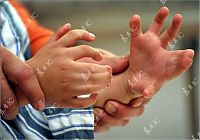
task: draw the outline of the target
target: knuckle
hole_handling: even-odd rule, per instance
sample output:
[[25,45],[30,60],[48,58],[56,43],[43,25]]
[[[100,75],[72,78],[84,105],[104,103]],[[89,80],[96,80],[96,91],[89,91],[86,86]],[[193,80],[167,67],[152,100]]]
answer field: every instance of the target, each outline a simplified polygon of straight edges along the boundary
[[132,93],[133,91],[133,87],[134,85],[130,83],[132,82],[128,81],[127,80],[128,85],[127,83],[127,89],[128,93]]

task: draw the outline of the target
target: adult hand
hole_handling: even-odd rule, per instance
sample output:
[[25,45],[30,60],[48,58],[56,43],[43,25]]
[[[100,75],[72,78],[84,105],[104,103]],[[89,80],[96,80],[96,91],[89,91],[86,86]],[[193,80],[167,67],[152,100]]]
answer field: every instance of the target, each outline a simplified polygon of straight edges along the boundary
[[110,65],[112,68],[112,73],[115,74],[121,73],[125,71],[128,68],[129,62],[128,58],[129,54],[124,56],[117,56],[114,54],[110,52],[103,49],[101,49],[97,48],[97,49],[102,55],[103,59],[100,61],[96,61],[90,58],[85,58],[77,60],[80,61],[85,62],[98,64],[103,65]]
[[0,112],[4,119],[10,120],[14,118],[17,114],[18,113],[19,105],[20,105],[17,99],[17,97],[15,93],[15,89],[16,89],[20,90],[23,95],[24,96],[25,96],[35,109],[39,110],[43,110],[45,106],[45,101],[44,94],[40,87],[39,83],[33,71],[30,66],[29,66],[23,62],[16,56],[4,47],[0,46],[0,94],[1,98],[0,102],[1,104],[1,108]]
[[100,108],[96,108],[94,109],[95,123],[95,132],[104,132],[109,130],[110,128],[115,127],[125,126],[129,122],[131,118],[142,115],[144,111],[144,105],[148,103],[151,100],[143,97],[140,97],[132,100],[130,105],[125,105],[115,101],[108,101],[105,105],[105,110],[104,110]]

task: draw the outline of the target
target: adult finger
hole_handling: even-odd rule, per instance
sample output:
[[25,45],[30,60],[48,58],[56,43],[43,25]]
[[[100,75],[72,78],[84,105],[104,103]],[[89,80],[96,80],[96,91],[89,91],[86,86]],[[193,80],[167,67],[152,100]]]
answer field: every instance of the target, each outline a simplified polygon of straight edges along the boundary
[[19,108],[18,109],[18,104],[14,93],[10,86],[9,85],[6,78],[3,73],[2,68],[1,66],[0,69],[0,95],[1,99],[0,97],[1,108],[0,112],[4,119],[9,120],[10,120],[14,119],[18,112]]
[[129,106],[130,105],[125,105],[117,102],[115,101],[108,101],[105,106],[105,108],[106,112],[113,116],[117,118],[124,119],[129,119],[135,116],[140,116],[144,111],[144,106],[142,106],[134,108]]
[[[81,45],[76,47],[70,48],[69,57],[70,55],[73,60],[77,60],[85,57],[89,57],[93,59],[98,61],[102,60],[102,57],[100,53],[95,49],[86,45]],[[75,52],[77,53],[74,53]]]
[[148,30],[149,31],[155,33],[157,35],[159,35],[162,28],[165,20],[167,17],[169,13],[169,9],[166,7],[162,7],[157,13],[155,18],[151,25],[150,26]]
[[129,22],[129,24],[131,32],[131,37],[133,38],[138,36],[142,34],[141,25],[141,20],[139,15],[136,15],[132,16]]
[[137,107],[147,104],[150,100],[150,98],[146,98],[142,96],[143,97],[139,97],[137,98],[132,100],[130,104],[131,104],[132,107]]
[[116,118],[108,114],[103,110],[99,108],[95,108],[94,111],[95,121],[95,125],[99,125],[108,127],[112,127],[125,126],[127,123],[128,125],[129,119],[122,119]]
[[79,59],[78,61],[80,62],[93,63],[101,65],[108,65],[112,67],[112,73],[115,74],[121,73],[125,71],[128,67],[129,63],[129,60],[128,59],[124,57],[114,56],[106,56],[102,55],[103,59],[102,57],[102,60],[98,61],[96,61],[92,59],[87,57],[88,58]]
[[166,48],[169,42],[171,42],[176,36],[180,28],[182,20],[182,16],[180,14],[176,14],[173,18],[172,22],[166,31],[162,34],[161,35],[159,38],[160,38],[160,42],[162,43],[163,48]]
[[43,110],[45,106],[45,99],[44,94],[40,87],[39,83],[36,77],[34,72],[30,66],[23,62],[17,57],[5,48],[1,47],[0,48],[0,54],[2,57],[2,65],[5,76],[17,86],[21,89],[29,101],[33,106],[35,109],[39,110]]

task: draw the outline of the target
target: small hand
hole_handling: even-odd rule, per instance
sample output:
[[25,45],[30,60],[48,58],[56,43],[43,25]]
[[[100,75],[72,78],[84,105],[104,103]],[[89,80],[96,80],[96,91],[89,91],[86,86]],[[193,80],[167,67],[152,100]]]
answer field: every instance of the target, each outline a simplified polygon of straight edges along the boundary
[[[67,23],[64,35],[58,31],[48,42],[34,57],[27,61],[27,62],[34,70],[37,75],[38,79],[43,90],[45,94],[47,104],[51,105],[55,103],[59,104],[59,107],[67,107],[84,108],[90,106],[96,102],[96,96],[95,92],[104,87],[109,86],[111,79],[112,68],[109,66],[103,66],[95,64],[86,63],[76,61],[85,57],[89,57],[97,61],[101,60],[102,58],[99,52],[95,49],[86,45],[82,45],[74,47],[71,47],[79,40],[83,40],[91,42],[95,39],[94,35],[86,31],[82,30],[71,30],[71,26]],[[87,94],[91,94],[91,96],[86,98],[79,98],[80,95],[85,95]],[[50,66],[47,64],[50,59]]]

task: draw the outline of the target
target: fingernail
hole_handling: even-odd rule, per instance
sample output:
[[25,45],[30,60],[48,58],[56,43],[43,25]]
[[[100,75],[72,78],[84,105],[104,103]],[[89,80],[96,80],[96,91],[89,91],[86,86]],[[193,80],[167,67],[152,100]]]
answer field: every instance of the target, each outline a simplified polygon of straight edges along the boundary
[[91,33],[89,33],[89,35],[93,40],[95,37],[95,35]]
[[112,74],[112,69],[109,65],[107,68],[108,72]]
[[71,25],[72,24],[68,23],[64,25],[64,28],[67,28],[71,26]]
[[153,96],[151,92],[149,90],[145,89],[143,93],[145,99],[146,98],[147,99],[152,97]]
[[111,104],[108,104],[106,109],[107,111],[107,112],[111,113],[115,113],[117,111],[113,104],[109,103]]
[[37,104],[37,108],[36,106],[37,110],[43,111],[41,110],[44,110],[45,106],[44,102],[42,100],[41,99]]
[[140,102],[133,104],[132,107],[138,107],[142,105],[142,102]]
[[111,81],[109,81],[108,83],[107,81],[107,86],[110,86],[111,85]]

